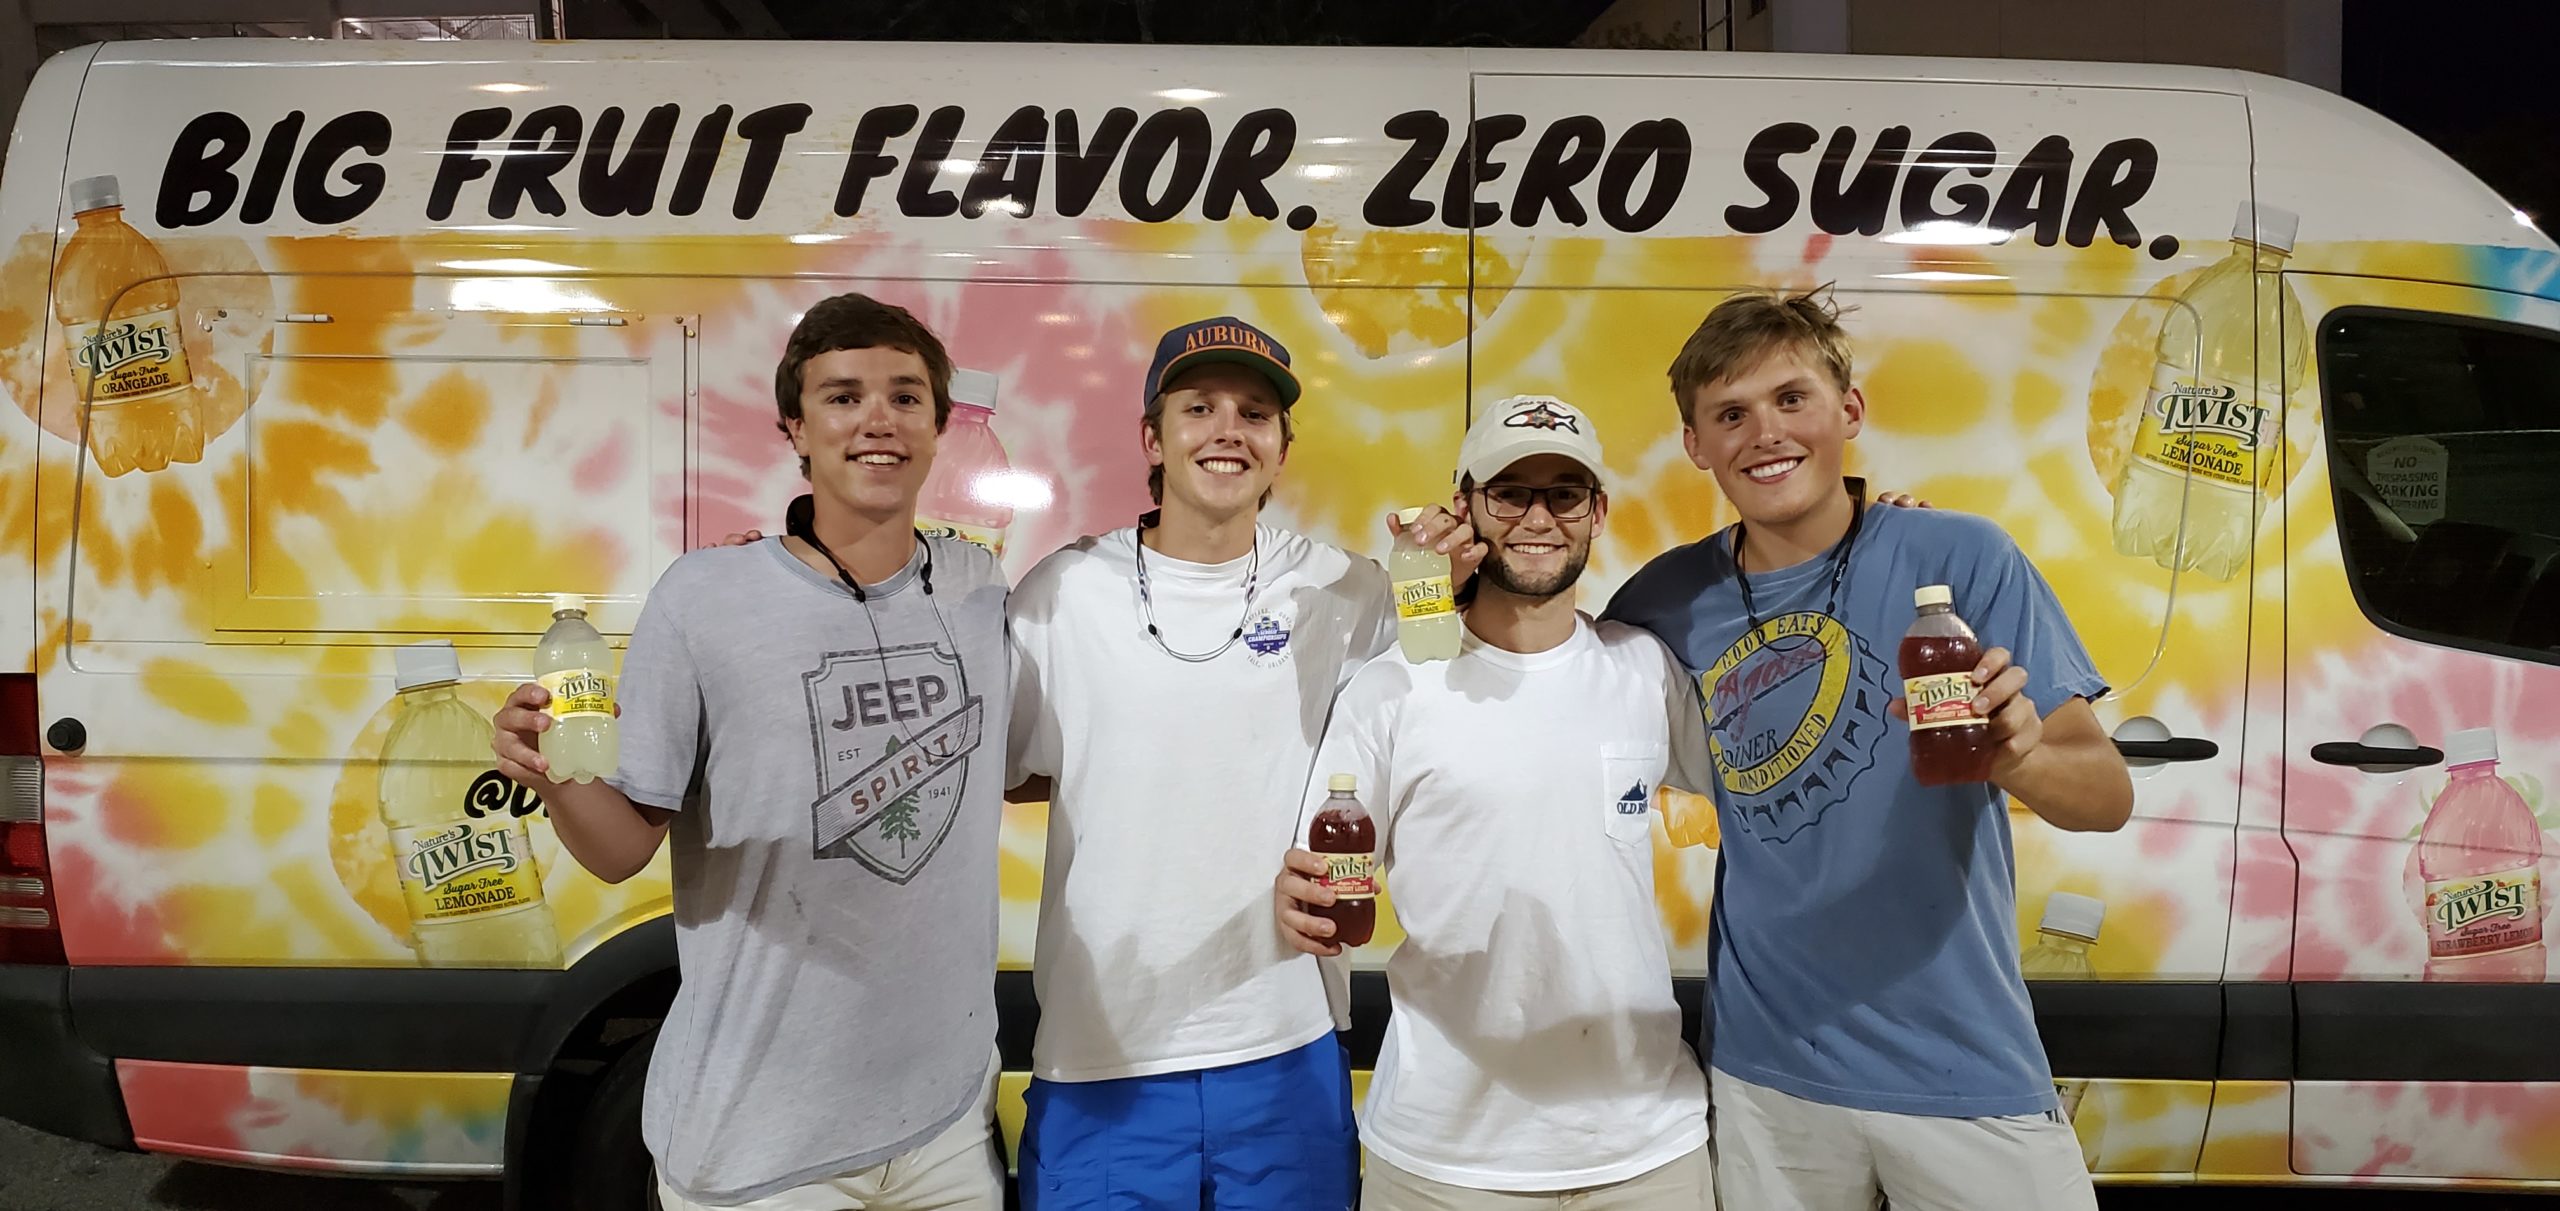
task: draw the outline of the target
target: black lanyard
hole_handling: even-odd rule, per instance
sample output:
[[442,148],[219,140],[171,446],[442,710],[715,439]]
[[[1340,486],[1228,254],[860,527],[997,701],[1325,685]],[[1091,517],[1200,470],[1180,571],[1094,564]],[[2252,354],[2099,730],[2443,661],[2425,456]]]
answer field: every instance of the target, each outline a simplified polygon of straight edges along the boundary
[[[1854,545],[1862,527],[1865,505],[1862,490],[1853,494],[1853,513],[1851,523],[1834,556],[1828,592],[1823,612],[1825,616],[1836,619],[1837,599],[1845,579]],[[1731,544],[1736,580],[1743,600],[1750,632],[1755,633],[1763,626],[1753,591],[1743,567],[1743,550],[1746,531],[1742,523],[1735,523]]]

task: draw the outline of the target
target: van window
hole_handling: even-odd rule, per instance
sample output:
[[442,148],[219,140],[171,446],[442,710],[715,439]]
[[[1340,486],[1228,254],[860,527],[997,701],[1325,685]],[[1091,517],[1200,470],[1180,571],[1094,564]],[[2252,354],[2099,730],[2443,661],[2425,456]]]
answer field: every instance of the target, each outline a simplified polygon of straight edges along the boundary
[[2328,454],[2344,564],[2361,606],[2377,626],[2421,641],[2560,663],[2560,477],[2549,470],[2560,458],[2560,334],[2486,321],[2406,311],[2344,308],[2323,321],[2319,343]]

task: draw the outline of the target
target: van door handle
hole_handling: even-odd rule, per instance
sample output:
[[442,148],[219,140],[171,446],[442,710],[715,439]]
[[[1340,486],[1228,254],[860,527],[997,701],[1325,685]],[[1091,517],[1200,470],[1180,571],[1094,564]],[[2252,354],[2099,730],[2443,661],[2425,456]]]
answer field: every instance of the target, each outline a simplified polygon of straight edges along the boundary
[[2328,742],[2314,745],[2309,752],[2314,760],[2326,764],[2346,766],[2429,766],[2441,763],[2445,756],[2440,749],[2425,746],[2407,747],[2378,747],[2355,742]]
[[2209,739],[2186,737],[2173,737],[2163,740],[2138,741],[2118,739],[2114,742],[2122,757],[2129,760],[2143,760],[2165,762],[2193,762],[2213,759],[2219,755],[2219,745]]

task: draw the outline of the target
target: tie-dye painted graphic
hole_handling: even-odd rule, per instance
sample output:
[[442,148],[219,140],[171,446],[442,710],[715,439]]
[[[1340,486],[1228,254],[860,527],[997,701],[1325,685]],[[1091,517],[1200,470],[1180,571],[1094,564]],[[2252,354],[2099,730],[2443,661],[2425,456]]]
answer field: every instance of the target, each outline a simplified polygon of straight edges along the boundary
[[[1703,313],[1736,287],[1836,284],[1870,410],[1849,473],[2002,522],[2053,585],[2114,692],[2097,711],[2119,738],[2211,742],[2212,759],[2139,762],[2135,819],[2117,834],[2064,834],[2016,812],[2020,950],[2035,950],[2056,892],[2102,904],[2096,936],[2069,935],[2068,976],[2108,982],[2549,980],[2540,933],[2560,876],[2560,637],[2532,638],[2560,508],[2499,469],[2486,413],[2400,434],[2377,378],[2354,421],[2323,386],[2362,309],[2415,313],[2560,339],[2560,251],[2435,154],[2330,97],[2236,74],[2104,67],[2029,78],[1843,79],[1833,63],[1574,54],[1148,52],[1121,69],[1074,48],[547,46],[507,49],[122,46],[49,64],[30,97],[0,203],[1,619],[45,721],[81,720],[85,744],[40,755],[43,872],[69,961],[94,966],[387,968],[571,964],[668,906],[666,866],[605,886],[562,854],[538,803],[458,753],[426,778],[457,819],[518,836],[556,938],[423,948],[384,799],[402,779],[393,650],[429,638],[457,645],[460,705],[485,719],[529,669],[552,593],[579,593],[618,642],[659,571],[684,550],[779,521],[803,483],[774,425],[773,370],[784,334],[815,300],[858,289],[915,310],[971,372],[928,497],[928,522],[998,548],[1009,573],[1147,507],[1137,399],[1147,349],[1173,325],[1233,313],[1289,345],[1307,390],[1271,520],[1382,558],[1385,512],[1445,498],[1469,408],[1514,394],[1555,394],[1593,416],[1613,471],[1611,511],[1583,589],[1592,610],[1649,556],[1735,519],[1683,453],[1664,368]],[[2157,1080],[2061,1072],[2092,1168],[2108,1178],[2560,1180],[2549,1085]],[[119,1084],[146,1146],[249,1163],[428,1173],[485,1172],[504,1163],[505,1075],[310,1072],[124,1061]],[[2506,861],[2438,813],[2450,772],[2322,763],[2313,743],[2443,745],[2471,728],[2495,729]],[[1679,972],[1702,975],[1718,828],[1704,803],[1663,790],[1655,877]],[[1047,813],[1005,809],[1001,952],[1029,964]],[[2412,589],[2438,550],[2504,516],[2521,582]],[[2469,642],[2423,606],[2449,592],[2467,605],[2513,597],[2495,641]],[[2366,530],[2393,546],[2410,621],[2374,617]],[[2505,913],[2494,953],[2451,953],[2478,910]],[[1402,937],[1388,912],[1358,962],[1375,969]]]

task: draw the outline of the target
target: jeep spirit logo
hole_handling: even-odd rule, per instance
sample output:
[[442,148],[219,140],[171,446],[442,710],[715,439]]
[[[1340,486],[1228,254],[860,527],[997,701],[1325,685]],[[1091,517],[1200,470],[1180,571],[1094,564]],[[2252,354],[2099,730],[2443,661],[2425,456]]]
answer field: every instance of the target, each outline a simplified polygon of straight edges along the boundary
[[922,870],[954,824],[965,784],[968,760],[981,742],[984,712],[981,698],[969,694],[964,672],[954,654],[929,643],[876,652],[834,652],[804,678],[820,795],[812,805],[814,854],[818,859],[851,857],[892,882],[906,883]]

